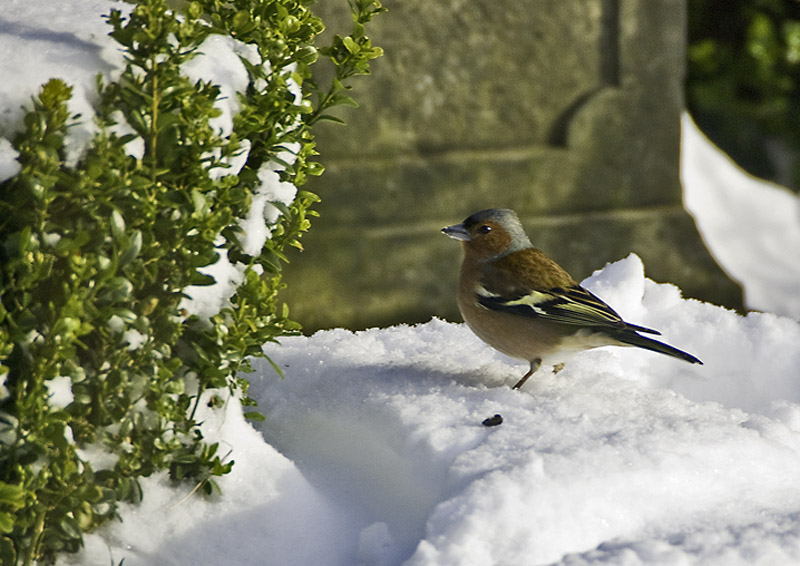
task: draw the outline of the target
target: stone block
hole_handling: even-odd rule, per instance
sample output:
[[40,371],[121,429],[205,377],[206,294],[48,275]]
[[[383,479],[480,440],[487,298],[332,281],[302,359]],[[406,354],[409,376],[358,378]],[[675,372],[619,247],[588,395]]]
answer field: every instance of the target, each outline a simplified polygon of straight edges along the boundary
[[[706,250],[690,216],[682,209],[679,176],[680,114],[683,108],[684,32],[684,0],[468,0],[386,0],[389,12],[376,18],[369,34],[386,55],[373,63],[373,75],[355,82],[354,94],[362,108],[345,112],[346,127],[325,124],[316,132],[325,174],[307,187],[322,196],[318,219],[304,240],[305,254],[294,254],[284,273],[289,286],[284,295],[294,315],[308,330],[336,326],[355,328],[428,320],[432,315],[458,320],[453,289],[460,258],[460,248],[438,231],[482,208],[509,207],[518,211],[535,245],[549,252],[578,279],[634,250],[643,258],[649,277],[678,284],[687,295],[738,308],[742,305],[741,290],[722,272]],[[335,29],[347,26],[346,4],[327,0],[319,4],[322,17]]]

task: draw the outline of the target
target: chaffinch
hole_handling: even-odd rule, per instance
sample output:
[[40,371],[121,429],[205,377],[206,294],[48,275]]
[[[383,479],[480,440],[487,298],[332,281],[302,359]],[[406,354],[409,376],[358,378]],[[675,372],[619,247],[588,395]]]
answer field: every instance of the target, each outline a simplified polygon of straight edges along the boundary
[[461,268],[457,300],[460,312],[470,329],[486,343],[503,353],[530,362],[529,370],[512,388],[519,389],[540,366],[544,358],[551,358],[560,353],[610,345],[635,346],[675,357],[691,363],[703,364],[697,357],[639,333],[659,335],[658,331],[625,322],[614,310],[599,298],[579,285],[566,271],[541,251],[533,247],[515,212],[507,209],[490,209],[475,213],[462,223],[442,228],[444,234],[463,242],[464,259]]

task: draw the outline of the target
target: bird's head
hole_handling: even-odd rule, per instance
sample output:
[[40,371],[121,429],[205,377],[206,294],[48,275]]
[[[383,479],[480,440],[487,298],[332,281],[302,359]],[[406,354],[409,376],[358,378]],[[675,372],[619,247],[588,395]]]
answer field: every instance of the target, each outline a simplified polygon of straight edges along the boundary
[[472,254],[479,259],[495,259],[522,249],[532,247],[530,240],[525,233],[517,215],[512,209],[488,209],[476,213],[470,216],[461,223],[443,228],[442,232],[452,238],[462,241],[466,254]]

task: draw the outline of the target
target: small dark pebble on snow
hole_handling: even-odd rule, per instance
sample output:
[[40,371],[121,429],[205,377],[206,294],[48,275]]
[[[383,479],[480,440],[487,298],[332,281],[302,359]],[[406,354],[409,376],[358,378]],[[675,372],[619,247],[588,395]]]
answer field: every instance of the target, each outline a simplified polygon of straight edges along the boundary
[[503,417],[499,414],[495,414],[495,415],[486,419],[482,421],[482,425],[489,427],[497,426],[503,423]]

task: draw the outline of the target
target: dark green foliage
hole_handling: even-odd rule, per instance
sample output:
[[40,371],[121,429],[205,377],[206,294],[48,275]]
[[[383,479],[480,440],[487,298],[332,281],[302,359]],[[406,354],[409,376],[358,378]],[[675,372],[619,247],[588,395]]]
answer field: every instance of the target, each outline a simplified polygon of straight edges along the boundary
[[[318,59],[314,41],[324,26],[303,0],[207,0],[189,3],[182,18],[171,13],[163,0],[142,0],[127,17],[116,11],[108,15],[112,36],[125,50],[127,64],[119,80],[106,84],[99,80],[98,132],[75,168],[65,165],[64,140],[71,120],[66,107],[72,88],[57,78],[44,85],[25,118],[25,130],[14,140],[22,170],[0,186],[0,371],[6,386],[0,389],[0,563],[49,562],[57,552],[78,550],[83,534],[115,515],[117,501],[137,501],[142,495],[137,479],[165,469],[175,481],[189,480],[208,495],[216,489],[213,478],[229,472],[233,463],[204,440],[195,416],[204,391],[226,389],[251,406],[245,378],[251,356],[263,356],[261,345],[298,329],[276,297],[282,285],[279,274],[286,246],[298,246],[317,196],[301,189],[291,205],[276,204],[282,213],[261,253],[249,256],[239,242],[241,222],[259,185],[258,170],[291,146],[297,158],[283,165],[281,179],[300,187],[308,176],[322,173],[322,167],[311,160],[315,154],[311,126],[336,104],[351,103],[344,80],[368,72],[368,60],[381,55],[364,34],[364,24],[383,9],[377,1],[354,1],[354,33],[319,51],[337,68],[332,83],[324,88],[312,81],[309,66]],[[214,105],[220,93],[217,84],[190,81],[180,70],[211,34],[227,35],[256,47],[267,67],[242,59],[251,78],[231,134],[223,137],[208,122],[220,113]],[[198,270],[215,262],[221,253],[247,267],[228,307],[206,320],[186,312],[182,305],[189,287],[214,282]],[[250,142],[247,160],[241,171],[212,175],[212,168],[227,167],[225,159],[245,150],[242,140]],[[68,377],[73,399],[61,408],[51,405],[51,386]],[[130,155],[125,146],[133,141],[145,147],[141,159]],[[292,84],[302,87],[305,100],[297,104]],[[134,132],[122,135],[116,122],[123,119]],[[219,406],[219,396],[205,396],[208,406]],[[264,418],[250,409],[249,418]],[[103,452],[103,459],[85,456]]]
[[796,127],[800,120],[800,3],[794,0],[690,0],[688,4],[689,30],[687,93],[687,106],[703,130],[738,162],[754,174],[775,179],[778,172],[768,153],[768,140],[779,140],[793,155],[795,169],[785,181],[800,189],[800,130]]

